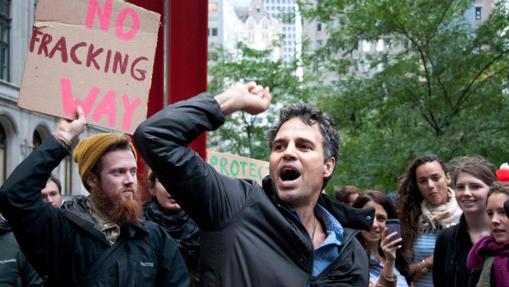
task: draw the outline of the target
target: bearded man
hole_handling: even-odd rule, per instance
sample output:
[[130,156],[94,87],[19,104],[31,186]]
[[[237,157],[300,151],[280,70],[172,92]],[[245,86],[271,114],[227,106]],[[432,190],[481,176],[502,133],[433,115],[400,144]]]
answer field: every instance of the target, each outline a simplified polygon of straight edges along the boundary
[[69,153],[70,144],[85,130],[86,124],[83,109],[77,108],[78,118],[72,121],[60,121],[57,131],[51,136],[17,167],[0,190],[0,210],[9,221],[23,251],[38,273],[48,277],[45,286],[190,286],[190,280],[185,264],[174,241],[156,224],[142,220],[142,206],[137,195],[136,152],[128,136],[109,133],[98,134],[81,140],[74,150],[73,159],[77,163],[81,179],[85,187],[90,193],[89,197],[80,196],[67,203],[60,209],[56,209],[43,202],[39,192],[45,185],[52,171]]

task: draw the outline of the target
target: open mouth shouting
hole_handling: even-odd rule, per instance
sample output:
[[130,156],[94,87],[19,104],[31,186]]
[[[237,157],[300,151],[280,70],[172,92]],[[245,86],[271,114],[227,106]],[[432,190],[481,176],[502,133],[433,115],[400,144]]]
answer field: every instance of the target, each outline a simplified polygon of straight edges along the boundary
[[279,189],[290,189],[295,188],[298,184],[301,177],[301,171],[296,167],[292,165],[283,165],[280,169],[278,173],[277,186],[278,184]]

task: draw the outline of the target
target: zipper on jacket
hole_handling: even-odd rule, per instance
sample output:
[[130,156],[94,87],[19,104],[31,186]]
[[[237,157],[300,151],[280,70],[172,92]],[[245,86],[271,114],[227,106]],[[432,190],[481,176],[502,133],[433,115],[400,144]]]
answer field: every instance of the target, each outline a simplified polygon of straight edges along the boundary
[[338,257],[324,270],[315,278],[313,279],[311,275],[309,280],[310,286],[314,286],[311,284],[315,284],[315,282],[326,277],[330,279],[331,280],[335,280],[340,276],[332,275],[323,276],[329,273],[332,269],[336,268],[336,266],[338,262],[344,254],[344,252],[345,248],[349,245],[353,239],[359,232],[358,230],[352,230],[352,231],[349,235],[345,240],[344,244],[342,244],[341,248],[340,248]]
[[[312,273],[313,263],[314,257],[313,259],[314,253],[314,247],[310,237],[302,223],[298,219],[289,208],[281,204],[277,203],[276,202],[277,207],[281,210],[286,214],[285,218],[287,218],[291,224],[297,228],[301,233],[301,235],[304,234],[303,239],[308,251],[310,256],[311,261],[310,259],[308,262],[307,270],[308,274]],[[302,262],[306,258],[300,258],[298,259]]]

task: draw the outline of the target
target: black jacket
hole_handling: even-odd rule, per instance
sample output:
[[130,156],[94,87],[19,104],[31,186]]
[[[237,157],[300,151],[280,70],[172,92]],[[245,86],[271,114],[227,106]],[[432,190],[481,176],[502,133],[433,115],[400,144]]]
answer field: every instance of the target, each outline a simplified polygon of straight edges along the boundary
[[459,224],[448,228],[441,231],[437,237],[434,252],[433,275],[433,283],[435,287],[463,287],[468,285],[470,273],[466,266],[467,258],[469,252],[472,247],[472,243],[469,235],[467,231],[467,224],[463,215],[462,214]]
[[8,223],[8,222],[0,218],[0,286],[24,287],[27,286],[43,286],[43,278],[36,273],[21,251]]
[[[200,262],[201,282],[206,286],[308,286],[368,286],[369,278],[367,257],[362,247],[355,237],[356,231],[346,228],[341,252],[337,260],[316,278],[311,278],[313,262],[313,246],[308,234],[301,223],[277,197],[270,179],[266,178],[263,188],[254,181],[236,179],[219,174],[195,152],[186,146],[204,131],[218,128],[224,121],[224,116],[217,102],[206,94],[202,94],[186,101],[180,102],[161,111],[140,125],[135,133],[135,140],[145,160],[153,170],[156,176],[201,228],[201,253]],[[363,228],[369,231],[373,218],[373,210],[360,210],[344,206],[323,195],[319,202],[340,221],[343,227]]]
[[199,276],[198,270],[200,243],[199,228],[193,220],[182,209],[177,211],[169,212],[163,209],[159,203],[156,197],[152,197],[144,206],[144,215],[146,220],[154,222],[161,226],[175,241],[186,263],[186,265],[197,287],[198,283],[197,280]]
[[47,286],[78,286],[83,283],[91,267],[106,250],[120,244],[121,255],[111,266],[100,273],[94,286],[188,286],[190,282],[186,267],[174,241],[156,224],[148,222],[123,227],[119,238],[112,247],[108,244],[104,234],[96,228],[86,212],[79,208],[61,210],[44,203],[41,196],[40,191],[45,185],[50,173],[68,153],[54,137],[50,136],[16,168],[0,190],[0,210],[10,223],[22,250],[39,274],[48,276]]

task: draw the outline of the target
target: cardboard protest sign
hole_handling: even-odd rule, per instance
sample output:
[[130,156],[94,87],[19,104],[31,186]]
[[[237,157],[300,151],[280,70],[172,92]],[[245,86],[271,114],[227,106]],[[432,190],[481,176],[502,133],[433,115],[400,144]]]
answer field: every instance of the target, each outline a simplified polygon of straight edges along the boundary
[[72,118],[78,104],[83,107],[88,123],[132,134],[138,124],[146,118],[147,101],[151,83],[158,29],[160,24],[160,15],[120,0],[39,0],[22,81],[18,105],[24,108],[66,118]]
[[208,150],[207,151],[207,162],[219,172],[224,175],[240,178],[248,178],[256,180],[257,182],[261,184],[263,178],[269,174],[269,164],[268,162],[235,155]]

